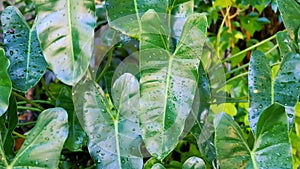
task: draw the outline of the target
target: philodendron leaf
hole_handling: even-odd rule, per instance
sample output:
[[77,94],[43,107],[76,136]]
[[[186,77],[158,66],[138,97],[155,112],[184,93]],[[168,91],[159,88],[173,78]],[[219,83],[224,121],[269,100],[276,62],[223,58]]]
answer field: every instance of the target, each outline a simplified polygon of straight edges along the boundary
[[249,86],[249,97],[250,101],[249,114],[249,120],[251,129],[254,131],[256,130],[256,125],[259,117],[263,110],[272,104],[272,97],[273,99],[272,93],[272,89],[271,68],[263,52],[258,51],[254,51],[251,56],[249,68],[248,82]]
[[287,53],[284,57],[281,63],[279,72],[278,73],[275,80],[274,87],[274,101],[279,103],[285,106],[286,107],[286,111],[288,115],[290,123],[290,128],[293,124],[294,114],[294,106],[297,104],[300,92],[300,76],[299,78],[300,72],[300,55],[296,53]]
[[215,136],[215,142],[218,162],[221,168],[239,169],[244,168],[248,169],[271,168],[284,168],[288,169],[292,168],[292,161],[291,146],[289,142],[287,117],[283,106],[275,103],[263,111],[258,120],[253,148],[249,147],[246,140],[243,136],[241,129],[229,115],[222,113],[215,119],[214,123],[216,131]]
[[191,15],[185,23],[182,34],[177,47],[173,53],[169,51],[173,51],[169,45],[171,41],[167,38],[169,33],[168,28],[164,27],[159,15],[154,10],[149,10],[141,17],[142,31],[140,46],[140,76],[140,88],[141,93],[140,104],[140,121],[143,139],[147,148],[151,155],[161,160],[167,156],[177,144],[179,137],[182,133],[186,119],[191,109],[196,91],[198,78],[198,69],[203,45],[205,41],[206,26],[207,24],[205,16],[200,14]]
[[43,168],[47,169],[50,168],[57,168],[60,156],[61,151],[63,147],[63,144],[68,134],[68,130],[67,113],[64,109],[60,108],[52,108],[44,111],[40,114],[37,122],[34,128],[30,132],[22,146],[10,164],[4,158],[4,165],[1,166],[9,169],[16,168]]
[[1,16],[1,20],[4,34],[4,43],[6,47],[6,55],[10,61],[9,71],[8,71],[13,84],[14,89],[25,92],[32,87],[39,81],[46,71],[47,65],[43,55],[39,40],[38,39],[36,30],[34,26],[30,29],[25,19],[17,8],[12,6],[8,6],[3,12]]
[[205,163],[204,162],[201,158],[197,157],[191,157],[187,159],[184,163],[182,167],[182,169],[206,169]]
[[85,144],[86,140],[86,134],[82,128],[77,117],[76,113],[74,109],[74,106],[72,98],[72,90],[66,87],[64,87],[60,90],[59,94],[56,99],[56,107],[61,107],[65,109],[68,113],[69,132],[68,137],[65,143],[65,147],[69,149],[71,151],[81,151],[84,144]]
[[277,0],[278,7],[285,26],[290,36],[294,39],[296,38],[295,35],[297,35],[298,31],[298,30],[300,27],[299,17],[300,13],[300,5],[294,0]]
[[93,50],[93,44],[95,21],[95,8],[94,1],[90,0],[53,0],[49,1],[41,0],[34,0],[37,11],[37,24],[36,26],[40,42],[47,62],[57,77],[63,82],[69,85],[75,85],[85,74],[87,70]]
[[121,169],[125,168],[140,169],[143,165],[143,160],[140,154],[139,149],[141,143],[141,139],[137,116],[139,93],[139,85],[137,80],[132,74],[125,74],[117,79],[112,88],[113,97],[114,99],[115,109],[113,109],[110,100],[105,95],[103,91],[94,81],[87,79],[80,82],[74,89],[74,97],[73,97],[75,108],[81,124],[89,137],[88,146],[90,154],[97,164],[98,167],[106,169]]
[[8,107],[9,103],[9,98],[11,94],[12,87],[12,83],[10,79],[7,71],[9,66],[9,60],[5,57],[4,52],[4,51],[1,47],[0,49],[0,63],[2,64],[0,67],[0,94],[0,116],[2,116],[6,111]]
[[151,168],[152,169],[166,169],[162,164],[158,163],[154,164]]

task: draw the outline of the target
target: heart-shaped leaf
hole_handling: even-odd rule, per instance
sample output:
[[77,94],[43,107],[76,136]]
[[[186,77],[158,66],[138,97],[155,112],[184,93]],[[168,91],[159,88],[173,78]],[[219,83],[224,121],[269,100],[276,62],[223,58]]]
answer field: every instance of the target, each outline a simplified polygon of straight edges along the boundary
[[296,53],[296,50],[297,48],[293,40],[288,36],[287,32],[277,32],[276,35],[277,43],[279,46],[280,51],[281,55],[282,56],[283,56],[288,53],[291,52]]
[[249,120],[251,129],[254,131],[256,130],[256,125],[259,117],[263,110],[272,104],[273,100],[273,92],[272,94],[273,89],[271,75],[271,68],[263,52],[258,51],[254,51],[251,56],[250,62],[248,79],[249,89],[249,97],[250,101],[249,114]]
[[140,106],[140,121],[143,139],[147,148],[151,155],[161,160],[168,155],[171,150],[175,147],[182,132],[184,127],[185,121],[188,116],[192,106],[197,87],[198,75],[198,71],[203,45],[205,41],[206,26],[207,24],[205,16],[200,14],[190,15],[184,26],[182,34],[177,47],[174,52],[170,43],[170,32],[163,19],[153,10],[149,10],[141,17],[142,32],[140,46],[140,89],[141,93]]
[[9,103],[9,98],[11,94],[12,87],[12,83],[10,79],[7,71],[8,71],[9,64],[9,60],[5,57],[4,52],[4,51],[1,47],[0,49],[0,63],[2,63],[2,65],[0,67],[0,79],[1,77],[0,84],[0,116],[2,116],[6,111],[8,107]]
[[[63,144],[66,139],[68,135],[68,130],[67,113],[64,109],[60,108],[52,108],[44,111],[40,114],[37,122],[34,128],[30,132],[22,146],[14,158],[10,163],[4,158],[0,164],[4,168],[51,168],[57,168],[60,156],[61,151],[63,147]],[[3,147],[0,147],[0,152],[2,157],[6,157],[3,153]]]
[[249,147],[238,124],[228,115],[222,113],[216,118],[214,123],[216,131],[215,136],[215,141],[217,157],[221,168],[231,168],[229,169],[252,168],[256,169],[263,168],[285,168],[287,169],[292,168],[292,161],[291,146],[289,142],[288,127],[287,117],[283,106],[275,103],[263,111],[258,119],[257,128],[255,136],[255,141],[253,147]]
[[112,90],[114,101],[114,107],[103,91],[94,81],[87,79],[80,82],[74,89],[74,96],[73,98],[76,111],[81,124],[83,127],[89,138],[88,147],[91,155],[97,164],[98,167],[106,169],[112,169],[110,168],[119,169],[128,168],[137,169],[142,168],[143,160],[140,154],[139,149],[141,142],[140,130],[139,129],[137,113],[138,109],[139,89],[139,85],[137,80],[132,74],[125,74],[117,79],[112,88]]
[[4,34],[4,43],[6,46],[6,55],[10,61],[9,71],[8,71],[13,84],[14,89],[25,92],[32,87],[39,81],[46,71],[47,65],[43,55],[39,40],[38,39],[36,30],[34,26],[30,29],[26,21],[20,12],[16,7],[10,6],[3,11],[1,16],[1,20],[3,28]]
[[53,0],[49,1],[39,0],[34,0],[37,12],[37,23],[36,27],[46,60],[50,67],[58,78],[63,82],[69,85],[74,85],[84,76],[87,70],[93,50],[93,43],[95,22],[95,8],[94,1],[88,0]]

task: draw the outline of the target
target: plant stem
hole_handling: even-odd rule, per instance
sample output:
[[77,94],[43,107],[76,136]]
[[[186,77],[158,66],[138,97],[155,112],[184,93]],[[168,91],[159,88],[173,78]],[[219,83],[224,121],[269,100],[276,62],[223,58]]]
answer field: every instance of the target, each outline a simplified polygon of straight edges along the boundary
[[14,131],[11,133],[13,134],[21,138],[27,139],[26,138],[26,136]]
[[[39,103],[53,105],[51,102],[52,101],[42,100],[33,100],[31,101],[35,103]],[[27,102],[25,101],[20,101],[16,103],[20,105],[21,104],[27,104]]]
[[276,34],[256,44],[241,51],[237,53],[232,55],[221,61],[221,63],[227,62],[228,61],[238,56],[251,50],[263,44],[276,38]]
[[19,94],[13,91],[12,90],[12,94],[18,98],[25,101],[29,104],[30,104],[39,109],[41,110],[39,111],[43,111],[45,109],[43,107],[38,104],[34,102]]
[[226,81],[226,85],[227,84],[235,80],[244,76],[248,75],[249,72],[245,72],[240,74],[236,76],[235,76],[232,78]]
[[219,53],[220,51],[220,45],[221,47],[220,42],[221,36],[225,22],[228,16],[230,11],[230,7],[229,6],[226,10],[226,14],[224,16],[221,24],[218,30],[217,36],[216,39],[216,52],[219,59],[220,57]]
[[20,126],[25,126],[32,125],[36,124],[36,121],[29,121],[31,122],[19,123],[16,125]]
[[38,108],[31,107],[21,106],[17,106],[17,109],[24,110],[28,110],[42,112],[40,111],[43,111]]
[[113,56],[112,58],[113,52],[113,48],[111,48],[108,53],[107,64],[106,62],[105,66],[98,77],[97,76],[96,81],[98,84],[106,72],[109,67],[110,67],[112,60]]

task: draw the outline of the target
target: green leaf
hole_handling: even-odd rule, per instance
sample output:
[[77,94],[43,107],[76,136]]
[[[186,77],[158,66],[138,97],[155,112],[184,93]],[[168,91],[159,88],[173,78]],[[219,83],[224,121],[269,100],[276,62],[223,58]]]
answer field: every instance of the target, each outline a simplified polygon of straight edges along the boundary
[[258,121],[254,144],[253,148],[249,147],[240,128],[231,117],[223,113],[222,113],[216,118],[214,123],[216,131],[215,136],[215,141],[218,160],[221,168],[239,169],[242,168],[252,169],[265,168],[292,168],[292,163],[291,146],[289,142],[288,129],[287,117],[283,106],[275,103],[266,109],[261,115]]
[[162,164],[158,163],[154,164],[151,168],[152,169],[166,169]]
[[0,79],[1,77],[0,84],[0,116],[2,116],[6,111],[8,107],[9,103],[9,98],[11,94],[12,87],[12,83],[10,79],[7,71],[9,66],[9,60],[5,57],[4,52],[4,51],[1,47],[0,49],[0,63],[2,64],[0,67]]
[[68,88],[67,87],[63,87],[60,91],[58,97],[57,95],[56,103],[56,107],[61,107],[65,109],[68,113],[69,132],[68,137],[65,143],[65,147],[69,149],[71,151],[80,151],[82,150],[82,146],[84,145],[86,141],[86,137],[87,137],[81,126],[74,110],[74,106],[72,98],[72,91]]
[[276,35],[277,43],[279,46],[280,51],[281,55],[282,56],[290,52],[296,53],[296,47],[297,49],[296,45],[295,45],[293,40],[288,36],[287,32],[284,32],[280,31],[282,32],[277,32]]
[[184,163],[182,167],[182,169],[206,169],[205,163],[204,162],[201,158],[197,157],[191,157],[187,159]]
[[251,56],[250,62],[248,79],[249,89],[249,98],[250,102],[249,113],[249,118],[250,126],[254,132],[255,132],[258,119],[263,110],[272,104],[272,97],[273,99],[272,88],[271,69],[267,60],[263,52],[258,51],[254,51]]
[[140,81],[141,92],[140,105],[140,122],[143,133],[142,132],[143,139],[147,148],[151,155],[161,160],[168,155],[171,150],[176,146],[179,137],[182,133],[185,121],[191,109],[196,91],[198,78],[198,69],[203,46],[205,40],[206,26],[207,24],[205,15],[198,14],[190,15],[184,26],[182,34],[177,47],[172,54],[172,47],[169,46],[170,42],[168,38],[170,33],[168,29],[155,11],[150,10],[141,17],[142,31],[140,46],[141,46],[140,57],[140,72],[141,76]]
[[222,8],[229,7],[227,6],[232,6],[233,5],[233,1],[231,0],[215,0],[214,4],[213,2],[213,7],[217,7],[218,6]]
[[15,154],[14,149],[14,139],[12,135],[12,133],[17,125],[18,124],[17,107],[16,101],[15,97],[11,96],[9,102],[9,106],[7,111],[4,115],[0,117],[0,127],[2,143],[1,147],[2,146],[7,159],[9,161],[13,158]]
[[287,108],[286,111],[287,111],[290,122],[290,126],[294,125],[293,124],[294,113],[294,109],[293,107],[297,104],[300,92],[300,76],[299,78],[300,70],[299,68],[300,64],[300,55],[295,53],[287,53],[284,57],[281,63],[280,68],[280,69],[275,80],[274,87],[274,101],[279,103],[283,105]]
[[87,79],[80,82],[74,89],[74,95],[73,99],[78,117],[82,126],[89,138],[88,148],[91,155],[99,167],[108,169],[112,168],[117,169],[128,168],[137,169],[142,168],[143,162],[139,149],[141,142],[140,132],[137,115],[138,108],[139,86],[137,79],[132,74],[125,74],[118,78],[112,87],[112,91],[115,105],[114,109],[111,102],[105,95],[103,91],[94,81]]
[[69,85],[74,85],[84,76],[87,70],[93,50],[93,43],[95,23],[96,22],[94,1],[88,0],[53,0],[49,1],[39,0],[34,0],[37,12],[37,24],[36,26],[39,38],[47,62],[59,80]]
[[[64,142],[67,137],[68,133],[67,112],[61,108],[52,108],[44,111],[40,114],[37,122],[34,128],[30,132],[22,146],[10,164],[4,159],[4,167],[10,169],[14,168],[18,169],[25,168],[57,168],[60,156],[61,151],[63,147]],[[5,156],[4,153],[0,155]]]
[[278,7],[285,26],[291,38],[293,39],[298,38],[294,36],[297,35],[298,30],[300,26],[299,18],[300,12],[300,5],[294,0],[277,0]]
[[25,19],[17,8],[12,6],[8,6],[3,12],[1,16],[1,20],[3,28],[4,34],[4,43],[6,47],[6,55],[10,61],[9,71],[8,71],[13,84],[14,89],[25,92],[36,84],[41,78],[44,74],[47,68],[47,64],[42,53],[36,30],[34,26],[30,29]]
[[108,20],[109,25],[113,28],[123,33],[132,37],[138,38],[138,37],[140,30],[140,16],[147,11],[147,10],[152,9],[159,13],[166,14],[170,14],[169,5],[169,0],[162,1],[160,0],[152,0],[150,4],[147,0],[138,0],[140,1],[134,0],[127,1],[121,0],[107,0],[106,5]]

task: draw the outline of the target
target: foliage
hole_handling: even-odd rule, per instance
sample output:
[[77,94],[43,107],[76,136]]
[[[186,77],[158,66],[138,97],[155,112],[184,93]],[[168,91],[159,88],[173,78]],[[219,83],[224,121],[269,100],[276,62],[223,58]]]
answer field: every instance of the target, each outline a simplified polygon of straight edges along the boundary
[[240,0],[173,0],[163,1],[109,0],[105,1],[91,0],[55,0],[51,1],[33,0],[23,0],[15,1],[5,0],[0,2],[1,25],[0,34],[0,94],[0,167],[5,168],[135,168],[153,169],[174,168],[195,169],[212,168],[298,168],[300,164],[300,133],[299,94],[300,90],[299,53],[299,24],[298,20],[300,5],[296,0],[262,0],[258,1]]

